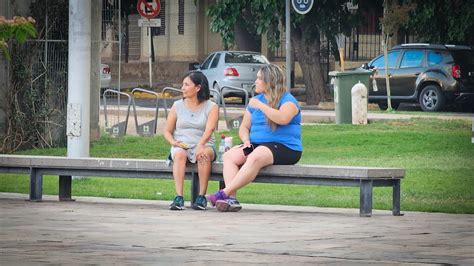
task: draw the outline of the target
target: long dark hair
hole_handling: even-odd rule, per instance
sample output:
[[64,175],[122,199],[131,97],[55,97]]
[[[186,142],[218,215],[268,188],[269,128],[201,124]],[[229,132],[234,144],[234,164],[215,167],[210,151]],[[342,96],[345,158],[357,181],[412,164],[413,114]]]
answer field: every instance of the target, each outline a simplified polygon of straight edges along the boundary
[[200,86],[200,90],[198,91],[197,98],[199,102],[207,101],[210,97],[210,93],[208,81],[206,77],[202,72],[198,71],[189,71],[183,79],[187,77],[189,77],[192,82],[197,86],[199,85]]

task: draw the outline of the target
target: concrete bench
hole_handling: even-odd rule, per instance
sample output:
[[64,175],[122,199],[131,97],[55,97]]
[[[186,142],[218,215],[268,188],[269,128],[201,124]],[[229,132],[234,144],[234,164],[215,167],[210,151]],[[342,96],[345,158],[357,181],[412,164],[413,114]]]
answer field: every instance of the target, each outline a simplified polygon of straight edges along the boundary
[[[172,179],[172,167],[166,165],[165,160],[129,159],[99,158],[73,158],[46,156],[8,155],[0,155],[0,172],[9,173],[25,173],[30,175],[30,201],[42,201],[42,175],[59,175],[59,201],[71,201],[71,194],[72,176],[97,176],[108,177]],[[277,165],[264,168],[253,182],[270,183],[339,186],[351,186],[360,188],[360,216],[372,216],[372,195],[373,187],[392,187],[393,192],[392,207],[392,215],[400,215],[400,198],[401,180],[405,174],[405,170],[396,168],[356,167],[336,166],[310,165],[296,164],[298,165],[285,166]],[[192,200],[196,197],[199,190],[199,185],[196,165],[189,165],[186,169],[187,176],[192,182],[191,190]],[[210,180],[220,181],[220,187],[223,187],[221,163],[213,163]]]

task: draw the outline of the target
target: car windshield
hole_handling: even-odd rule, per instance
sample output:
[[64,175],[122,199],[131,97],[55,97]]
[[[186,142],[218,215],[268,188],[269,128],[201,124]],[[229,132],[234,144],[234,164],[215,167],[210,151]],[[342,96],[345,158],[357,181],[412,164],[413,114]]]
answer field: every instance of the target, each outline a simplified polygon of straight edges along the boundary
[[225,54],[225,63],[243,63],[262,64],[266,64],[267,62],[263,56],[259,54],[238,53],[234,52],[230,52]]

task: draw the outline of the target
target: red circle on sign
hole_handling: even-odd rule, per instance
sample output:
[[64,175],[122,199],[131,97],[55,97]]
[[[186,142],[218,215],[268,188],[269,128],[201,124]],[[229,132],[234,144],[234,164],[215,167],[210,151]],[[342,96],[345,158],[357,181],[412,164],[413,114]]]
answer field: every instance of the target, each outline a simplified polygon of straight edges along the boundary
[[137,2],[137,10],[141,16],[147,18],[147,19],[151,19],[155,17],[159,14],[161,8],[160,1],[161,0],[153,0],[149,4],[148,0],[140,0],[138,1]]

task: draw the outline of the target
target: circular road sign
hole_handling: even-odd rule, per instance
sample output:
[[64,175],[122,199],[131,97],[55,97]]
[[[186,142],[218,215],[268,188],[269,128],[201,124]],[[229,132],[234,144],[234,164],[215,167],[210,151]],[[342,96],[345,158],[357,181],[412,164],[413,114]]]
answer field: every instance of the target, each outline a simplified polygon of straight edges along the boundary
[[300,14],[305,14],[309,12],[313,6],[314,0],[291,0],[292,4],[293,7],[296,12]]
[[151,19],[155,17],[159,14],[161,8],[160,4],[160,0],[150,0],[152,1],[146,0],[141,0],[137,1],[137,10],[142,17],[149,19]]

